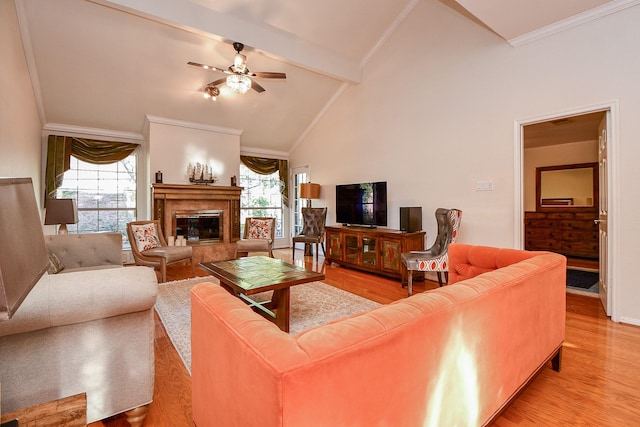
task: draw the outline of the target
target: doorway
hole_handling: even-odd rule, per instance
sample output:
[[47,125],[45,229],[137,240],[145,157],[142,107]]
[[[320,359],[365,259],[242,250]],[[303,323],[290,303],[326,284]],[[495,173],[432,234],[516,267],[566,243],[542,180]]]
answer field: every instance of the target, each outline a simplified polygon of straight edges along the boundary
[[[600,297],[606,313],[615,321],[614,284],[615,258],[614,229],[608,218],[611,211],[615,183],[612,179],[614,152],[611,142],[615,133],[612,125],[617,105],[613,103],[605,105],[516,122],[516,184],[515,247],[526,249],[542,249],[528,247],[539,237],[545,235],[546,231],[528,229],[525,225],[527,218],[546,215],[542,211],[553,217],[558,229],[552,234],[559,240],[545,243],[549,245],[548,249],[567,255],[569,265],[578,270],[597,270],[598,292],[591,295]],[[593,208],[587,208],[584,200],[578,203],[579,198],[566,197],[548,198],[546,203],[561,203],[566,205],[560,208],[540,209],[540,192],[536,187],[540,182],[536,180],[536,169],[546,169],[540,166],[566,166],[577,167],[584,164],[596,165],[595,187],[600,188],[589,202]],[[565,227],[589,227],[589,234],[560,228]],[[568,220],[575,218],[583,220],[573,224]],[[568,207],[575,203],[576,210]],[[590,243],[585,240],[587,235]]]

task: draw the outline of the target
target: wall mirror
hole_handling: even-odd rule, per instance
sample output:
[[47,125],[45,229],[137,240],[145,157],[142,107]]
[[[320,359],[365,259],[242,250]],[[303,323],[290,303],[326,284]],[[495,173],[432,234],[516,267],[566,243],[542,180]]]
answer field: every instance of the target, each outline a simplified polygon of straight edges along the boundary
[[571,210],[598,211],[598,163],[591,163],[575,164],[541,167],[536,168],[536,209],[540,211],[566,209]]

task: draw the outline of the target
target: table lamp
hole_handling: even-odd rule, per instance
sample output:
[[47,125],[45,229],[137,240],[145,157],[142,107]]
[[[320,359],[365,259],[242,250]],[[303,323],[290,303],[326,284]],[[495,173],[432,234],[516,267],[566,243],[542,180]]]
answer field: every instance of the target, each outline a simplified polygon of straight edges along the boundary
[[67,226],[66,224],[78,222],[77,208],[74,199],[48,199],[46,204],[45,225],[59,224],[58,234],[68,234]]
[[320,199],[320,185],[315,183],[301,183],[299,186],[299,197],[302,198],[307,199],[307,207],[310,208],[311,206],[311,199]]

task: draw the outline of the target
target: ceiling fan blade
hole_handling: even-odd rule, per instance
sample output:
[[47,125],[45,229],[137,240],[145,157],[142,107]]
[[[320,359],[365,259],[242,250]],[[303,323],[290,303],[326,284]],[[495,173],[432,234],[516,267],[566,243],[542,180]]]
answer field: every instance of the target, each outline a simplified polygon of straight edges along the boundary
[[212,82],[208,83],[207,86],[216,86],[221,84],[226,83],[226,77],[224,77],[222,78]]
[[286,73],[276,72],[256,72],[251,74],[251,77],[264,78],[286,79]]
[[261,93],[265,91],[265,90],[262,86],[255,82],[255,80],[251,80],[251,85],[252,89],[253,89],[259,93]]
[[228,71],[220,68],[208,65],[198,63],[189,61],[188,64],[189,65],[207,70],[216,71],[220,72],[229,73]]

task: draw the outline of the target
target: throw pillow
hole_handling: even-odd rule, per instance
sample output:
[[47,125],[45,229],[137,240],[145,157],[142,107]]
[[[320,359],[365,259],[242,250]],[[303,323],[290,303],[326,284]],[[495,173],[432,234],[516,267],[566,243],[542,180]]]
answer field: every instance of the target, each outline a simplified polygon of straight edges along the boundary
[[156,229],[154,222],[148,224],[140,225],[132,224],[131,228],[133,232],[136,243],[136,246],[140,252],[161,246],[159,238]]
[[248,238],[255,239],[271,239],[271,220],[254,219],[250,219],[249,228],[247,235]]
[[48,249],[46,250],[48,251],[49,265],[48,270],[47,270],[49,274],[56,274],[60,272],[60,271],[64,269],[64,266],[60,259],[53,252]]

